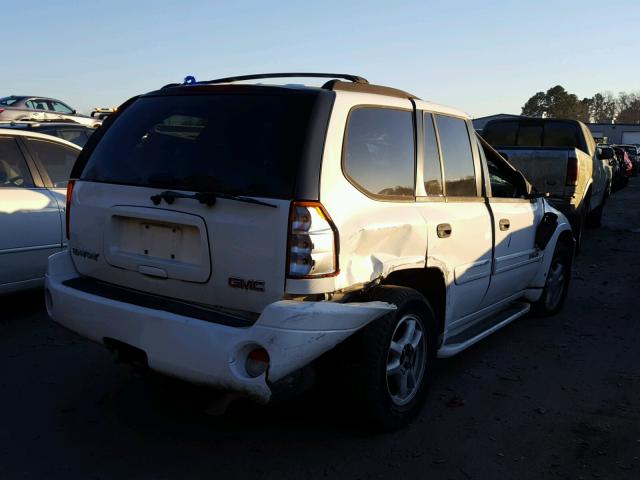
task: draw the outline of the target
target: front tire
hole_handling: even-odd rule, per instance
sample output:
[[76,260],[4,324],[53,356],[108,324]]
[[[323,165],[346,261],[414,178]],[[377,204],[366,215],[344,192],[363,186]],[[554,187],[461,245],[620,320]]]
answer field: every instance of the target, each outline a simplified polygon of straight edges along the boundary
[[367,426],[386,431],[398,429],[410,422],[420,411],[425,401],[427,389],[434,372],[437,344],[436,320],[432,309],[425,297],[416,291],[408,288],[391,286],[380,286],[372,295],[372,300],[384,301],[396,305],[398,309],[373,322],[354,335],[346,346],[343,378],[353,413],[363,421]]
[[555,249],[549,269],[541,298],[536,302],[532,304],[532,313],[536,316],[545,317],[554,315],[562,310],[568,291],[571,279],[572,253],[570,246],[563,242],[559,241]]

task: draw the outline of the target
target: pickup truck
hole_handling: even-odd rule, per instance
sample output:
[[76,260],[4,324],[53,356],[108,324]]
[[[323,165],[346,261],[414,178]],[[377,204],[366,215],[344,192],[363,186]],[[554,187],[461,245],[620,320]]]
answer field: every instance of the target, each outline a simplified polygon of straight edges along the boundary
[[600,151],[586,125],[576,120],[529,118],[524,117],[491,121],[483,129],[482,136],[507,159],[509,163],[522,172],[531,184],[541,193],[549,194],[549,202],[569,218],[578,247],[579,247],[585,225],[596,227],[600,225],[604,206],[611,191],[612,170],[609,164],[610,154]]

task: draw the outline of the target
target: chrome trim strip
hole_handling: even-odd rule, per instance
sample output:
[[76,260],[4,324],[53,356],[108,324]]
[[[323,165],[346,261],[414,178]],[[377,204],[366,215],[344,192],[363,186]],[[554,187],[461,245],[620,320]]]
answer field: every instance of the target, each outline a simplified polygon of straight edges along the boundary
[[0,255],[5,254],[33,251],[51,249],[55,248],[62,249],[62,245],[59,243],[55,243],[57,244],[43,245],[37,246],[23,247],[7,249],[0,249]]

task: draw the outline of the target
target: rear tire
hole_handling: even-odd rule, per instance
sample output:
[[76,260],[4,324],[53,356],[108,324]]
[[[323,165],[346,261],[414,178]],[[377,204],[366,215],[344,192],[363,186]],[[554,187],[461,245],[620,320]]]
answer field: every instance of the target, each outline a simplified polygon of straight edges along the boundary
[[419,414],[425,400],[428,386],[433,376],[437,345],[436,319],[432,309],[425,297],[413,289],[391,286],[381,286],[371,295],[371,299],[395,304],[397,309],[365,327],[348,340],[342,359],[344,389],[353,414],[367,426],[378,430],[389,431],[403,427]]
[[545,284],[541,298],[536,302],[532,304],[531,310],[534,316],[545,317],[554,315],[562,310],[569,288],[571,278],[572,256],[571,247],[560,240],[556,246],[546,279]]
[[583,240],[583,236],[588,214],[590,209],[591,196],[588,194],[583,201],[580,211],[575,215],[575,219],[572,226],[573,233],[575,241],[576,249],[576,254],[580,253],[582,245]]
[[609,195],[606,192],[600,205],[595,209],[587,215],[586,221],[586,225],[590,228],[599,228],[602,223],[602,218],[605,205]]

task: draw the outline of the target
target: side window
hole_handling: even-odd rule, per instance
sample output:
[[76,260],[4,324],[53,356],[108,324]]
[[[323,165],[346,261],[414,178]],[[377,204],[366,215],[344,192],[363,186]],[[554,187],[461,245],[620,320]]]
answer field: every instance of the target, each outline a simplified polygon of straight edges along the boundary
[[487,165],[489,173],[491,188],[493,197],[504,198],[517,198],[519,195],[519,189],[512,181],[510,175],[498,164],[487,158]]
[[478,148],[481,154],[482,159],[486,162],[489,175],[489,179],[491,187],[491,196],[499,198],[517,198],[524,193],[524,186],[520,178],[515,175],[513,171],[504,166],[498,157],[498,153],[494,150],[486,147],[478,140]]
[[14,187],[19,187],[30,188],[34,187],[33,180],[26,163],[14,139],[10,138],[0,138],[0,188]]
[[442,174],[441,169],[440,158],[432,115],[430,114],[424,114],[424,187],[428,195],[439,196],[443,195]]
[[61,138],[77,145],[83,147],[88,139],[88,137],[84,130],[61,129],[56,132],[52,133]]
[[65,114],[72,114],[73,110],[64,104],[60,102],[55,101],[51,101],[49,102],[53,110],[53,111]]
[[32,155],[45,169],[52,183],[55,188],[65,188],[67,184],[71,170],[77,157],[78,152],[68,147],[43,140],[28,138],[27,143],[30,151]]
[[345,172],[350,179],[366,191],[379,196],[412,198],[415,194],[415,155],[413,117],[412,112],[387,108],[363,107],[351,111],[346,133],[346,145],[343,162]]
[[469,134],[466,123],[463,119],[442,115],[436,115],[436,123],[443,159],[445,182],[445,192],[446,196],[471,197],[478,197],[474,163]]
[[48,106],[45,100],[41,99],[32,99],[25,102],[26,106],[30,109],[43,110],[47,110]]

